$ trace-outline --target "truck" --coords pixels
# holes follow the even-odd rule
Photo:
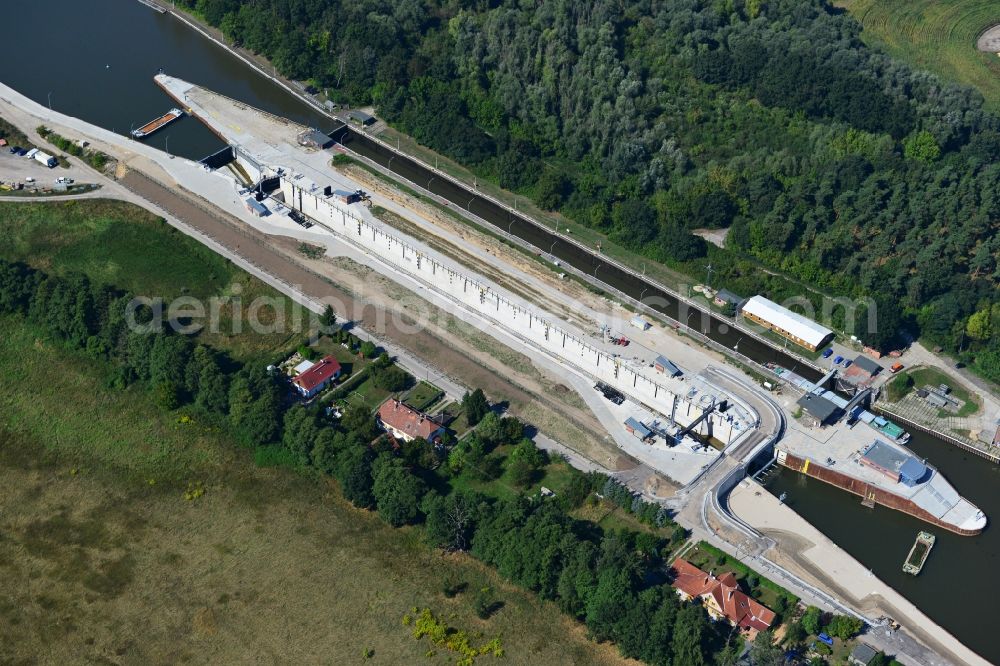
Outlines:
[[[651,324],[640,316],[636,315],[630,320],[630,324],[635,327],[643,331],[648,330],[651,326]]]
[[[42,151],[36,150],[32,156],[32,158],[50,168],[54,168],[58,163],[56,158]]]

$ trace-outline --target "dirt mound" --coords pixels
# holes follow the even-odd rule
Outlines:
[[[1000,24],[987,29],[981,33],[977,40],[977,49],[984,52],[996,53],[1000,53]]]

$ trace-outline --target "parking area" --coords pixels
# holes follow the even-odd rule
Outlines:
[[[76,185],[90,176],[82,167],[71,164],[69,168],[58,166],[51,168],[29,157],[16,155],[10,152],[10,146],[0,147],[0,183],[7,189],[18,189],[18,184],[27,190],[36,190],[40,192],[57,189],[57,178],[72,179]],[[53,154],[57,153],[54,149],[46,152]]]

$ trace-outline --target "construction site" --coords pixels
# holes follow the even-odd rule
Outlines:
[[[611,472],[636,491],[675,510],[679,520],[702,537],[729,549],[749,540],[756,566],[823,607],[859,614],[872,623],[878,599],[892,598],[894,617],[910,617],[933,629],[922,640],[938,647],[954,640],[888,587],[871,581],[852,587],[847,603],[824,592],[825,580],[809,573],[835,562],[854,580],[861,565],[833,544],[822,543],[822,559],[788,558],[789,544],[763,534],[807,533],[808,524],[790,511],[765,507],[761,487],[747,472],[782,464],[805,474],[829,468],[868,485],[864,497],[892,507],[890,496],[934,498],[933,518],[971,534],[983,528],[987,518],[957,493],[936,469],[910,486],[859,460],[880,432],[865,420],[799,418],[802,397],[809,395],[832,401],[822,383],[787,381],[787,392],[772,391],[726,363],[725,356],[680,333],[674,323],[641,317],[620,301],[588,289],[538,253],[523,252],[441,210],[455,203],[411,198],[355,162],[339,164],[334,157],[346,151],[326,135],[162,73],[155,80],[177,106],[225,141],[228,147],[200,162],[172,157],[109,132],[19,102],[67,133],[76,130],[119,159],[118,181],[168,218],[198,218],[212,207],[194,234],[316,311],[332,301],[343,306],[337,313],[406,358],[400,360],[416,375],[430,377],[454,398],[476,384],[509,400],[512,409],[568,454],[575,465]],[[852,398],[841,398],[840,411],[854,413]],[[319,256],[301,253],[303,245],[323,249]],[[828,475],[820,479],[856,493]],[[899,453],[895,440],[884,445]]]

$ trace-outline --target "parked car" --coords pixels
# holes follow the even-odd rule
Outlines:
[[[11,146],[9,150],[10,153],[13,154],[18,155],[22,149],[18,146]]]
[[[891,366],[890,371],[893,373],[897,373],[904,368],[903,364],[898,362],[896,362]]]
[[[844,368],[851,366],[852,362],[852,360],[848,359],[844,361]]]
[[[822,358],[829,358],[833,353],[833,349],[831,348],[826,348],[822,353]]]
[[[840,365],[841,363],[844,359],[842,356],[838,355],[834,358],[833,363],[835,365]]]
[[[66,184],[70,184],[74,183],[74,179],[67,177],[60,177],[56,179],[56,183]]]

